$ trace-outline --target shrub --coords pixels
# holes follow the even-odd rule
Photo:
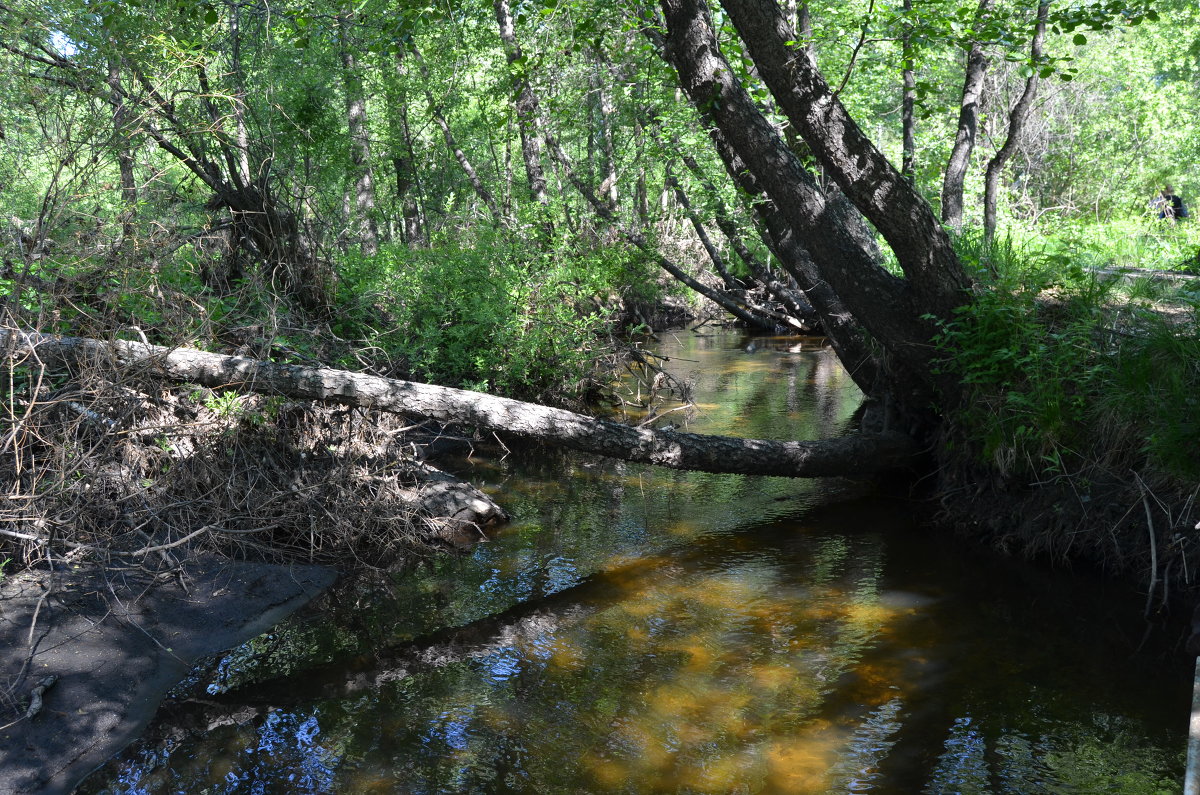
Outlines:
[[[450,242],[425,250],[386,246],[375,258],[350,257],[342,264],[341,304],[352,308],[338,328],[339,334],[368,341],[394,360],[401,360],[413,378],[536,400],[577,396],[585,386],[598,358],[605,352],[601,340],[615,306],[612,299],[624,284],[653,285],[640,258],[616,247],[590,251],[560,250],[544,254],[527,252],[519,241],[497,235],[468,246]]]
[[[937,337],[947,371],[955,374],[967,391],[953,418],[984,459],[1006,476],[1057,476],[1083,464],[1100,464],[1123,474],[1134,468],[1181,480],[1195,479],[1200,469],[1200,349],[1195,298],[1176,294],[1170,304],[1148,304],[1146,296],[1161,297],[1134,281],[1131,287],[1116,277],[1104,277],[1045,255],[1027,255],[1024,264],[1012,247],[1000,252],[983,252],[995,276]]]

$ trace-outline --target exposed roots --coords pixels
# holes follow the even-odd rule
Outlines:
[[[1159,610],[1171,610],[1195,602],[1200,584],[1200,551],[1194,541],[1200,525],[1199,486],[1145,474],[1153,469],[1125,459],[1123,468],[1114,468],[1115,457],[1105,461],[1093,460],[1065,471],[1052,472],[1033,483],[1002,476],[996,468],[979,465],[963,456],[942,466],[940,522],[1007,552],[1045,559],[1061,565],[1087,565],[1142,585],[1147,615]]]

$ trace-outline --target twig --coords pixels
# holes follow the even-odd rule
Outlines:
[[[1157,544],[1149,499],[1147,495],[1148,489],[1140,476],[1134,471],[1134,476],[1137,480],[1142,491],[1142,500],[1146,515],[1150,546],[1151,558],[1151,577],[1144,612],[1144,617],[1149,617],[1154,593],[1157,583],[1158,572],[1157,567]]]
[[[854,69],[857,58],[862,48],[867,40],[867,32],[869,28],[869,21],[874,8],[875,0],[871,0],[864,19],[859,39],[853,50],[844,75],[837,89],[833,92],[834,96],[839,96],[847,84]]]

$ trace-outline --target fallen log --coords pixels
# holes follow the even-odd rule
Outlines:
[[[0,330],[0,353],[11,359],[82,366],[90,364],[128,367],[172,381],[194,383],[213,388],[323,401],[431,418],[440,422],[511,434],[581,451],[682,470],[792,477],[865,477],[910,466],[918,452],[913,439],[899,432],[865,433],[813,441],[756,440],[632,427],[568,411],[465,390],[386,378],[342,370],[282,364],[185,348],[171,348],[123,340],[106,341],[80,337],[61,337],[10,329]]]

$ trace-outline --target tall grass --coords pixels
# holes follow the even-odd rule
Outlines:
[[[414,377],[428,381],[536,400],[576,399],[591,382],[598,362],[609,351],[606,334],[624,292],[656,290],[657,281],[644,257],[614,246],[589,250],[535,250],[526,243],[498,235],[493,239],[462,244],[450,242],[425,250],[390,245],[371,259],[348,257],[342,265],[339,303],[343,311],[335,330],[344,337],[363,339]]]
[[[959,241],[960,254],[980,275],[982,284],[974,301],[942,329],[937,341],[943,353],[945,370],[956,374],[967,390],[952,419],[981,456],[1005,476],[1039,480],[1099,466],[1116,473],[1133,470],[1184,483],[1200,476],[1200,307],[1195,294],[1134,278],[1098,273],[1053,251],[1027,249],[1007,239],[986,247],[978,237],[968,235]]]

